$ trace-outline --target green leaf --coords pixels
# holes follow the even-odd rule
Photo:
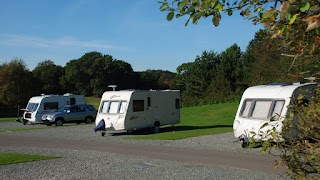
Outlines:
[[[299,14],[296,14],[292,16],[289,18],[289,23],[290,25],[294,23],[298,15]]]
[[[186,21],[185,26],[187,26],[191,18],[189,17],[190,18]]]
[[[310,3],[308,2],[304,2],[302,3],[301,3],[300,7],[300,11],[303,12],[304,12],[310,9]]]
[[[214,8],[216,11],[221,12],[223,9],[223,5],[219,2],[217,3],[216,4]]]
[[[220,18],[218,17],[214,17],[213,16],[212,21],[214,25],[215,26],[219,26],[220,20]]]
[[[276,19],[277,13],[275,10],[272,9],[270,10],[265,11],[262,15],[262,21],[269,20],[273,21],[274,20]]]
[[[169,21],[171,21],[172,20],[174,16],[174,12],[172,10],[169,14],[168,12],[167,19]]]
[[[184,7],[188,4],[188,1],[186,0],[184,0],[178,3],[178,8],[181,12],[182,11]]]

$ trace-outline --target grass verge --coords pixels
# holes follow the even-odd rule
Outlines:
[[[234,119],[238,106],[238,101],[233,103],[228,103],[207,105],[201,106],[182,108],[181,111],[181,123],[173,127],[169,126],[161,128],[161,132],[156,134],[141,135],[139,136],[131,137],[128,139],[139,139],[162,140],[174,140],[186,138],[193,137],[223,133],[228,132],[232,132],[232,127]]]
[[[54,156],[50,156],[38,155],[22,154],[10,153],[6,153],[0,152],[0,165],[5,165],[18,163],[29,162],[43,160],[55,159],[60,158],[62,157]]]
[[[100,103],[100,99],[102,98],[92,97],[85,97],[85,102],[88,104],[92,104],[97,110],[98,108]]]
[[[18,119],[17,117],[7,117],[3,118],[0,118],[0,122],[14,121]]]

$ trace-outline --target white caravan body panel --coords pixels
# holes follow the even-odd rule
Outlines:
[[[105,126],[106,130],[133,130],[145,128],[154,126],[156,122],[159,122],[162,127],[162,125],[175,124],[180,123],[180,91],[176,90],[152,90],[148,91],[136,90],[126,90],[124,91],[106,91],[102,96],[99,108],[96,119],[96,125],[98,125],[101,120],[105,120]]]
[[[66,94],[62,95],[49,95],[35,96],[31,98],[30,99],[28,103],[26,108],[24,109],[23,118],[31,123],[41,123],[42,116],[45,114],[56,111],[59,108],[65,105],[80,104],[85,104],[84,96],[80,95]]]
[[[295,99],[302,93],[305,98],[310,98],[313,94],[317,86],[315,83],[295,83],[291,84],[280,84],[262,85],[250,87],[245,90],[242,97],[235,117],[233,126],[234,136],[239,139],[244,138],[254,137],[256,141],[260,140],[259,136],[254,136],[254,134],[262,134],[266,135],[267,131],[276,128],[277,133],[281,133],[283,124],[281,123],[287,115],[288,111],[288,106],[293,102],[291,101]],[[268,126],[261,128],[265,123],[268,123]]]

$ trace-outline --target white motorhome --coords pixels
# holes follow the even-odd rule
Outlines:
[[[253,138],[257,142],[264,139],[260,137],[267,137],[268,131],[270,132],[271,129],[275,128],[277,133],[281,135],[283,123],[282,123],[284,119],[287,115],[289,110],[288,106],[293,103],[300,94],[303,94],[304,98],[309,98],[314,95],[316,87],[317,87],[316,83],[275,83],[267,85],[262,85],[250,87],[244,92],[237,111],[234,121],[233,128],[234,132],[234,136],[242,142],[242,146],[245,147],[248,143],[248,138]],[[293,131],[292,132],[291,136],[295,136]],[[258,134],[263,136],[257,136]]]
[[[84,97],[85,96],[79,95],[75,95],[68,93],[67,93],[63,95],[46,95],[42,94],[41,96],[35,96],[31,98],[30,99],[25,109],[21,109],[24,110],[23,116],[24,122],[24,123],[29,122],[32,124],[41,123],[42,116],[49,113],[53,112],[59,108],[65,105],[81,104],[85,104]]]
[[[144,128],[153,127],[155,131],[159,130],[160,126],[180,123],[180,90],[151,90],[147,91],[139,90],[125,90],[121,91],[106,91],[102,96],[98,112],[96,118],[96,126],[95,131],[101,130],[104,137],[105,131],[109,130],[113,131],[124,130],[130,131]],[[105,127],[97,127],[101,125]]]

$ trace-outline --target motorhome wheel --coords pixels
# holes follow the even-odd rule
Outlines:
[[[62,119],[58,119],[55,121],[55,125],[58,126],[62,126],[63,124],[63,120]]]

